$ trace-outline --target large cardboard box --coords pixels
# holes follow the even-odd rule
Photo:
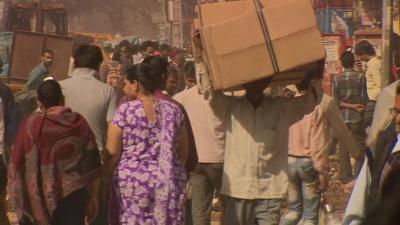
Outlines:
[[[324,59],[325,54],[321,36],[316,20],[312,6],[309,0],[259,0],[247,0],[221,3],[205,4],[200,7],[201,36],[205,51],[205,60],[210,72],[214,88],[221,90],[227,90],[237,88],[244,84],[273,76],[275,81],[284,84],[296,83],[308,71],[313,69],[316,63]]]

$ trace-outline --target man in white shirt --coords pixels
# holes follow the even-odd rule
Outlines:
[[[376,102],[381,91],[388,83],[387,79],[383,75],[381,69],[382,60],[377,56],[373,46],[366,40],[363,40],[358,43],[355,48],[355,55],[362,61],[367,63],[367,69],[365,74],[367,82],[367,93],[369,98],[369,102],[366,108],[364,118],[364,123],[366,127],[371,126],[374,111]]]
[[[199,161],[195,169],[190,175],[190,182],[192,190],[192,217],[194,225],[209,225],[211,220],[211,209],[214,192],[219,192],[221,187],[222,179],[225,144],[225,132],[222,121],[215,115],[210,105],[210,101],[204,98],[199,92],[195,82],[193,87],[193,80],[195,81],[194,63],[185,65],[185,77],[187,88],[179,94],[175,95],[174,99],[181,103],[187,112],[194,135]]]

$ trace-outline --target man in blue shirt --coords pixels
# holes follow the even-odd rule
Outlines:
[[[42,55],[41,58],[41,63],[31,71],[29,75],[28,80],[24,88],[26,90],[36,90],[41,82],[47,77],[49,73],[49,69],[52,65],[53,59],[54,59],[54,55],[53,51],[49,50],[45,50]]]

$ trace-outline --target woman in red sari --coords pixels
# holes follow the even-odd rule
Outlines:
[[[86,222],[92,222],[97,213],[98,179],[101,173],[100,157],[93,134],[86,120],[80,115],[64,107],[64,99],[60,85],[55,81],[49,80],[42,83],[38,89],[38,96],[41,112],[34,113],[23,122],[18,133],[15,147],[11,152],[8,176],[9,181],[8,192],[11,204],[20,224],[57,225],[84,225],[86,216]]]

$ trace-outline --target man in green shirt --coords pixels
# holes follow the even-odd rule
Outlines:
[[[28,80],[23,89],[15,95],[15,99],[20,111],[23,118],[33,112],[37,107],[37,95],[36,91],[38,87],[44,80],[48,76],[49,72],[49,68],[51,67],[53,61],[54,55],[53,51],[49,50],[44,50],[41,59],[41,63],[32,70],[29,75]]]

